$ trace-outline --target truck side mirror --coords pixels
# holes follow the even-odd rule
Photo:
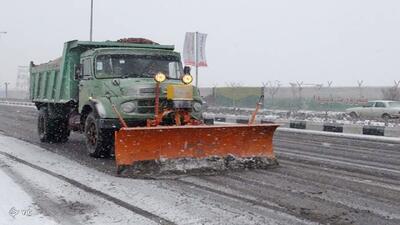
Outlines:
[[[76,80],[80,80],[83,76],[83,65],[81,64],[75,64],[74,69],[74,79]]]
[[[186,74],[190,74],[191,70],[192,69],[188,66],[185,66],[183,70],[183,73]]]

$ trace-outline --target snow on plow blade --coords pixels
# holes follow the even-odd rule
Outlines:
[[[215,125],[209,126],[205,125],[195,126],[167,126],[149,127],[123,128],[115,132],[115,157],[119,173],[129,166],[151,161],[159,164],[163,162],[179,161],[184,164],[188,162],[189,166],[182,165],[176,166],[172,170],[189,170],[193,167],[207,167],[204,162],[215,161],[219,161],[219,166],[215,170],[223,170],[231,166],[227,164],[240,161],[240,165],[246,167],[247,163],[251,167],[259,167],[258,163],[263,167],[277,164],[273,150],[272,141],[274,132],[279,125],[271,124],[256,124],[254,125]],[[193,161],[202,163],[194,165]]]

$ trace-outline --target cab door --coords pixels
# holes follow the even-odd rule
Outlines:
[[[82,65],[82,74],[81,78],[79,82],[79,106],[80,110],[82,109],[83,105],[87,103],[89,99],[89,97],[92,97],[93,93],[93,84],[92,68],[91,64],[92,60],[89,58],[84,58],[81,63]]]

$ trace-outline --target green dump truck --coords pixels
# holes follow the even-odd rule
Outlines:
[[[114,132],[120,128],[124,122],[130,127],[149,126],[149,119],[155,119],[155,103],[158,103],[163,118],[162,123],[173,125],[176,120],[176,116],[173,111],[166,111],[167,108],[179,108],[190,112],[190,116],[198,121],[202,121],[202,101],[197,88],[191,85],[190,68],[183,68],[179,52],[174,52],[174,46],[160,45],[146,39],[140,39],[130,38],[117,41],[94,42],[78,41],[65,42],[62,57],[43,64],[35,65],[32,61],[30,67],[30,96],[39,111],[38,120],[38,133],[41,141],[54,143],[67,141],[71,131],[84,133],[86,137],[86,144],[89,154],[94,157],[105,156],[111,153],[114,145]],[[184,91],[190,89],[189,97],[181,101],[177,100],[172,101],[172,97],[167,95],[167,90],[171,85],[180,86],[185,86]],[[165,76],[166,80],[159,84],[160,95],[156,97],[156,86],[155,75]],[[174,93],[178,95],[183,91],[178,88]],[[159,101],[155,100],[159,96]]]

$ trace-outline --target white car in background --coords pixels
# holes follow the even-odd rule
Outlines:
[[[400,102],[398,101],[378,100],[374,100],[376,101],[370,101],[365,105],[361,107],[357,107],[346,109],[346,113],[348,113],[351,117],[355,119],[359,118],[372,119],[383,119],[386,121],[389,119],[396,118],[400,118]]]

